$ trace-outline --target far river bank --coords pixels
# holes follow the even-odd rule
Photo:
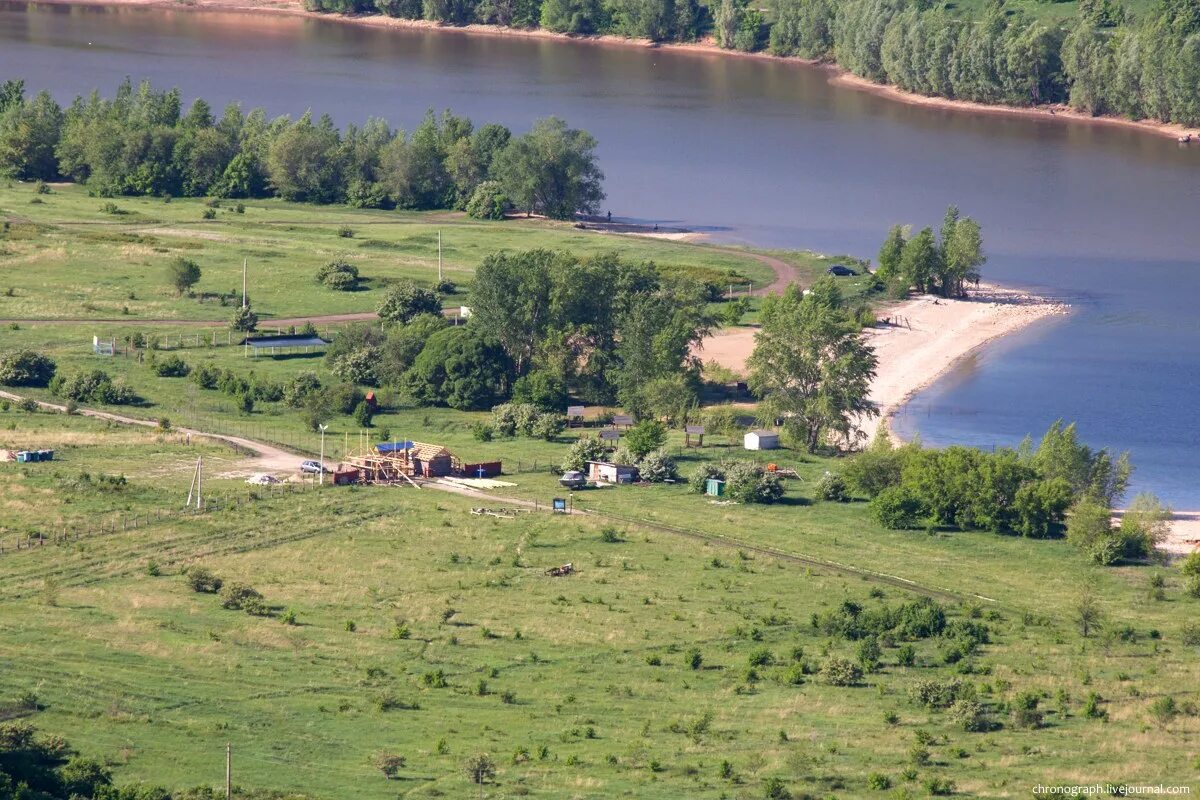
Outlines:
[[[832,63],[796,57],[779,57],[766,52],[748,53],[720,48],[710,39],[692,43],[660,43],[611,35],[578,35],[558,33],[541,29],[523,29],[481,24],[450,26],[426,20],[413,20],[377,15],[344,15],[306,11],[300,0],[41,0],[52,5],[83,5],[107,7],[138,7],[188,11],[283,15],[380,28],[407,29],[485,36],[531,38],[583,42],[612,47],[626,47],[696,53],[714,56],[755,59],[795,63],[827,73],[832,84],[870,93],[900,103],[933,109],[1126,128],[1178,140],[1186,136],[1200,143],[1200,129],[1150,120],[1134,120],[1112,116],[1092,116],[1060,104],[1026,107],[988,104],[915,94],[890,85],[878,84],[855,75]]]

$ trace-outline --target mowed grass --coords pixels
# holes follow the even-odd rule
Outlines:
[[[96,198],[77,185],[56,185],[50,194],[37,195],[32,183],[0,186],[0,217],[9,223],[0,238],[0,318],[33,319],[228,320],[234,303],[223,307],[217,295],[241,295],[243,261],[248,262],[250,300],[266,326],[274,318],[375,311],[392,282],[409,279],[430,287],[437,281],[439,230],[442,234],[444,276],[464,287],[462,294],[446,297],[447,306],[469,301],[469,285],[475,268],[492,251],[539,248],[566,249],[583,256],[612,251],[631,258],[764,286],[773,279],[769,267],[738,253],[699,245],[578,230],[566,223],[535,220],[477,221],[459,213],[378,211],[287,203],[276,200],[223,201],[212,210],[201,199]],[[318,285],[313,278],[318,268],[337,258],[356,264],[366,282],[362,291],[336,292]],[[177,296],[166,280],[166,265],[179,256],[197,261],[203,273],[194,293],[212,295],[209,300]],[[797,263],[810,273],[818,271],[820,259],[810,254],[796,254]],[[117,214],[102,211],[106,203],[116,205]],[[215,219],[203,220],[205,211],[215,211]]]
[[[574,504],[623,518],[526,514],[507,521],[469,513],[481,501],[427,489],[334,489],[252,501],[237,509],[0,557],[0,619],[7,698],[33,691],[41,706],[30,721],[113,765],[119,779],[171,785],[220,784],[225,742],[233,743],[235,783],[330,797],[473,797],[461,767],[466,757],[487,751],[500,767],[489,797],[762,798],[769,778],[780,778],[794,796],[883,797],[866,783],[871,772],[920,797],[929,778],[952,780],[961,796],[1028,797],[1034,783],[1141,782],[1196,786],[1200,740],[1197,651],[1179,641],[1182,626],[1197,610],[1171,577],[1164,600],[1149,599],[1149,568],[1110,570],[1090,566],[1060,544],[961,534],[888,533],[871,523],[858,504],[813,503],[808,486],[832,462],[760,453],[802,472],[783,505],[767,509],[714,505],[677,487],[632,487],[577,493]],[[884,646],[882,668],[855,687],[830,687],[815,673],[789,684],[795,657],[817,669],[831,656],[855,657],[858,644],[818,634],[808,619],[849,599],[870,609],[915,599],[926,585],[965,596],[962,602],[941,598],[952,620],[971,617],[989,626],[991,641],[959,666],[945,664],[946,641],[916,640],[916,666],[899,666],[897,646]],[[975,684],[1002,728],[971,734],[911,699],[916,682],[957,678]],[[264,619],[221,608],[219,597],[191,593],[180,573],[194,564],[259,589],[276,613]],[[912,591],[850,571],[804,565],[738,547],[740,541],[913,579]],[[1070,617],[1074,594],[1088,584],[1103,598],[1108,633],[1082,639]],[[1000,705],[1027,691],[1041,692],[1044,727],[1017,730]],[[516,475],[510,494],[549,498],[560,493],[550,475]],[[124,430],[80,430],[94,448],[140,448]],[[727,538],[728,544],[710,544],[635,521],[653,518]],[[382,753],[406,757],[400,780],[387,781],[375,766]],[[160,483],[149,473],[131,477],[133,509],[156,502],[138,488]],[[1152,702],[1169,695],[1184,712],[1163,721],[1150,714]],[[1088,692],[1098,692],[1108,719],[1088,719],[1081,710]],[[913,763],[918,730],[928,742],[929,764]],[[750,674],[750,655],[765,648],[773,661]],[[552,579],[543,570],[571,561],[579,572]],[[282,623],[283,609],[295,611],[299,625]],[[702,669],[688,665],[693,648],[702,654]],[[604,526],[615,528],[618,541],[604,541]]]

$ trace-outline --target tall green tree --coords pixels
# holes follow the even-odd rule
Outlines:
[[[605,195],[602,189],[603,174],[597,165],[595,153],[596,140],[587,132],[569,128],[563,120],[551,117],[536,121],[531,132],[513,140],[497,155],[493,167],[494,177],[501,182],[507,195],[515,205],[530,214],[538,212],[555,219],[572,219],[576,213],[596,213]]]
[[[857,425],[859,418],[879,414],[868,396],[877,361],[872,348],[861,339],[858,327],[840,305],[829,303],[830,291],[805,295],[793,284],[782,295],[767,298],[762,309],[762,325],[748,363],[750,387],[762,398],[760,408],[762,415],[783,420],[785,428],[812,453],[831,437],[849,445],[862,437]]]

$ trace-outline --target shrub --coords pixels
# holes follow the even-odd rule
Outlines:
[[[685,661],[692,670],[699,670],[703,663],[703,657],[701,653],[698,649],[693,648],[685,655]]]
[[[854,686],[861,682],[863,675],[862,669],[856,664],[844,658],[836,657],[830,657],[821,667],[820,674],[824,682],[832,686]]]
[[[1155,699],[1149,706],[1149,713],[1151,717],[1160,727],[1164,727],[1172,721],[1179,712],[1178,706],[1174,698],[1170,696],[1163,696]]]
[[[404,281],[395,285],[390,289],[378,311],[379,317],[385,320],[406,323],[421,314],[441,315],[441,302],[433,291],[419,287],[411,281]]]
[[[194,592],[215,594],[221,590],[223,581],[208,569],[201,567],[192,567],[185,574],[188,585]]]
[[[678,472],[675,461],[662,450],[657,450],[646,455],[638,464],[640,477],[644,481],[651,483],[660,483],[670,480],[678,480]]]
[[[883,527],[895,530],[912,529],[917,527],[920,520],[925,514],[924,503],[914,491],[903,486],[892,486],[880,491],[869,504],[872,515]]]
[[[876,791],[883,791],[891,788],[892,782],[887,776],[880,773],[870,773],[867,778],[867,785],[868,789]]]
[[[964,697],[955,701],[950,710],[950,714],[956,725],[968,732],[985,732],[992,729],[993,725],[983,705],[977,699]]]
[[[360,284],[360,275],[357,267],[344,261],[334,261],[326,264],[317,271],[315,278],[316,282],[330,289],[337,291],[353,291],[358,289]]]
[[[391,780],[397,778],[402,770],[406,765],[406,760],[404,756],[389,754],[381,754],[377,759],[377,765],[380,770],[387,780]]]
[[[483,442],[489,442],[493,440],[495,431],[491,425],[481,422],[472,423],[471,430],[472,436],[476,441]]]
[[[479,219],[501,220],[510,203],[499,181],[484,181],[477,186],[468,201],[465,209],[468,216]]]
[[[538,415],[531,426],[529,432],[531,436],[548,441],[554,441],[566,427],[565,417],[552,413],[544,413]]]
[[[631,428],[624,436],[623,443],[637,460],[660,448],[666,443],[667,432],[665,426],[655,420],[643,420]]]
[[[254,601],[261,602],[264,597],[250,586],[238,583],[233,583],[224,587],[221,591],[222,607],[228,609],[244,609],[248,602],[253,606]]]
[[[769,666],[773,664],[775,660],[773,654],[769,648],[761,647],[751,652],[748,657],[748,662],[750,666]]]
[[[608,452],[604,443],[598,439],[586,438],[579,438],[571,447],[561,466],[564,471],[585,471],[587,461],[603,460],[607,456]]]
[[[534,370],[514,381],[512,389],[512,399],[514,403],[532,405],[544,411],[557,411],[567,404],[568,397],[566,387],[557,375],[547,370]]]
[[[706,489],[707,480],[714,478],[724,480],[724,471],[718,464],[710,463],[702,463],[696,467],[688,477],[688,485],[689,491],[696,493],[704,493]]]
[[[816,493],[818,498],[825,501],[838,502],[847,502],[851,499],[846,482],[841,476],[836,473],[826,472],[819,480],[816,485]]]
[[[434,290],[437,294],[445,296],[457,294],[457,286],[455,282],[449,279],[443,278],[434,285]]]
[[[791,800],[792,796],[785,783],[782,778],[772,776],[767,779],[764,784],[764,797],[767,800]]]
[[[39,352],[31,350],[20,350],[0,355],[0,384],[17,387],[46,387],[55,376],[56,366],[54,361]]]
[[[843,473],[848,484],[864,494],[874,497],[887,488],[898,485],[901,480],[904,451],[895,449],[886,433],[881,432],[876,437],[871,446],[848,461],[844,468]]]
[[[930,709],[941,709],[951,707],[959,698],[967,696],[965,686],[961,679],[956,678],[945,681],[940,681],[931,679],[919,681],[909,690],[913,700]]]
[[[156,361],[153,366],[153,370],[156,375],[160,377],[185,377],[192,371],[186,362],[178,356],[170,356],[170,357]]]
[[[726,495],[736,501],[746,503],[770,504],[779,500],[783,494],[782,484],[778,476],[767,472],[761,465],[750,461],[737,461],[722,465],[723,477],[726,482]]]

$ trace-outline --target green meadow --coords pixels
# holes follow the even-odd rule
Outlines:
[[[247,487],[254,463],[222,445],[175,430],[184,425],[284,444],[303,458],[321,442],[283,402],[258,402],[248,414],[222,392],[154,374],[149,359],[174,356],[282,385],[304,369],[329,377],[319,354],[253,359],[224,337],[245,257],[251,264],[251,297],[265,320],[372,311],[391,280],[436,280],[436,234],[443,232],[445,270],[461,287],[446,303],[469,302],[471,272],[487,253],[503,248],[550,247],[589,253],[609,250],[702,274],[769,282],[769,270],[741,253],[688,244],[596,234],[538,220],[480,224],[455,215],[390,213],[256,201],[244,205],[119,198],[115,215],[78,187],[0,187],[0,319],[0,349],[34,348],[52,357],[64,375],[100,368],[136,390],[144,403],[111,410],[173,425],[136,427],[0,404],[0,449],[54,448],[54,462],[0,465],[0,716],[29,722],[111,767],[118,783],[220,786],[227,743],[233,747],[234,785],[328,798],[807,798],[1030,797],[1034,784],[1140,783],[1200,787],[1200,610],[1172,566],[1098,567],[1066,542],[940,530],[895,532],[879,527],[862,501],[820,502],[815,484],[841,460],[789,450],[745,454],[737,437],[707,435],[704,448],[686,448],[678,431],[667,442],[683,473],[722,457],[755,458],[795,470],[780,504],[726,505],[676,484],[578,491],[570,516],[521,511],[503,519],[471,512],[564,496],[555,472],[580,429],[551,441],[522,437],[477,441],[472,427],[488,415],[414,406],[382,390],[383,410],[366,433],[345,415],[332,419],[325,451],[335,461],[370,435],[442,443],[466,461],[502,459],[510,485],[481,500],[431,488]],[[262,593],[260,613],[224,608],[221,596],[193,591],[184,574],[196,566]],[[320,264],[345,256],[369,279],[364,292],[331,292],[312,281]],[[204,271],[195,297],[177,297],[165,282],[165,265],[177,255],[195,259]],[[121,339],[137,332],[157,340],[143,358],[94,356],[91,336]],[[210,513],[183,515],[195,461],[204,458]],[[463,764],[485,752],[497,767],[494,781],[473,786]],[[1083,637],[1076,609],[1082,593],[1095,596],[1101,623]],[[805,281],[822,272],[827,259],[787,252]],[[935,631],[897,622],[929,613],[943,621]],[[837,626],[854,617],[875,625],[870,636]],[[568,563],[575,574],[550,578],[545,570]],[[735,399],[714,385],[709,401]]]

